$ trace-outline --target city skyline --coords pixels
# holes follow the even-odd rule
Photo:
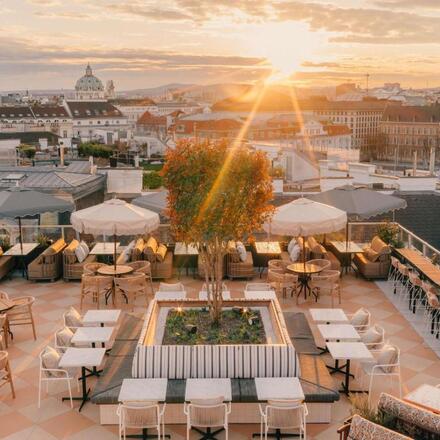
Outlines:
[[[437,54],[440,42],[437,30],[440,24],[440,3],[434,0],[420,0],[415,7],[410,0],[330,0],[326,2],[246,0],[219,0],[214,3],[208,0],[122,1],[5,0],[0,3],[0,90],[72,88],[88,62],[103,81],[113,79],[119,90],[153,87],[172,82],[206,84],[234,82],[289,81],[298,86],[328,86],[349,81],[365,86],[365,74],[370,73],[370,87],[387,82],[401,82],[404,87],[440,87],[438,76],[440,58]]]

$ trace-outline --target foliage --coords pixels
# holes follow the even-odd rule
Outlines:
[[[236,143],[231,146],[225,141],[217,142],[208,141],[200,142],[185,140],[178,143],[175,149],[168,150],[165,165],[162,171],[168,191],[168,213],[173,233],[177,241],[196,244],[205,269],[205,280],[209,288],[208,303],[213,320],[217,321],[220,317],[222,302],[221,292],[222,264],[226,252],[228,240],[239,240],[260,228],[273,212],[273,208],[269,203],[272,198],[272,182],[269,173],[269,163],[264,153],[252,151]]]
[[[351,410],[351,414],[354,415],[356,414],[372,422],[390,429],[394,428],[394,417],[388,415],[381,411],[378,411],[376,407],[372,405],[369,401],[367,393],[357,393],[355,394],[350,394],[349,399],[352,406]]]
[[[39,233],[37,237],[37,242],[42,246],[47,246],[49,245],[51,241],[49,237],[42,233]]]
[[[35,157],[36,151],[36,147],[26,144],[21,144],[19,147],[19,151],[21,155],[26,157],[30,159],[32,159]]]
[[[403,242],[399,238],[399,228],[397,224],[390,222],[388,222],[378,227],[377,234],[385,243],[390,245],[396,248],[403,248]]]
[[[154,163],[154,164],[146,162],[144,162],[143,161],[142,166],[145,171],[161,171],[163,168],[164,164],[162,163]]]
[[[10,238],[9,235],[1,235],[0,238],[0,246],[4,253],[5,252],[11,248]]]
[[[160,188],[163,184],[163,179],[161,175],[157,172],[156,171],[153,171],[149,172],[144,172],[143,175],[143,187],[149,189],[155,189]]]
[[[271,168],[270,173],[271,177],[278,179],[280,179],[284,178],[285,174],[284,169],[280,166],[276,166]]]
[[[167,345],[175,345],[183,344],[187,345],[208,344],[260,344],[266,342],[266,338],[263,324],[259,312],[251,312],[239,308],[235,309],[222,311],[220,325],[212,325],[209,319],[209,312],[205,309],[179,309],[170,311],[167,317],[164,336],[162,344]]]
[[[108,158],[112,156],[114,151],[113,147],[106,145],[87,142],[88,143],[81,143],[78,147],[78,152],[80,156],[87,157],[91,156],[96,157]]]

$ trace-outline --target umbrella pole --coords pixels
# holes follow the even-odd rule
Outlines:
[[[303,241],[303,261],[304,271],[305,273],[306,263],[306,249],[305,242],[305,238],[304,236],[302,237]]]
[[[23,248],[22,231],[21,219],[22,218],[18,217],[19,229],[19,238],[20,244],[21,254],[23,257]]]
[[[346,227],[346,251],[348,251],[348,240],[349,224],[347,220]]]
[[[117,238],[115,233],[114,236],[114,267],[116,273],[116,240]]]

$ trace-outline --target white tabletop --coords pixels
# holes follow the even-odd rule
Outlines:
[[[276,293],[272,290],[268,290],[270,291],[245,291],[244,294],[246,299],[251,299],[249,300],[256,299],[276,299]]]
[[[118,399],[119,402],[138,401],[146,401],[163,402],[166,400],[167,384],[168,379],[164,378],[158,378],[154,379],[151,378],[147,379],[124,379],[120,391]]]
[[[59,366],[60,368],[85,367],[96,367],[100,365],[105,355],[105,348],[75,348],[69,347],[66,351],[62,356],[60,360]]]
[[[114,331],[114,327],[79,327],[75,332],[72,338],[71,342],[74,344],[102,343],[109,342],[111,338]]]
[[[114,246],[115,246],[113,242],[97,242],[93,248],[90,252],[91,255],[113,255],[114,253]],[[121,249],[119,249],[120,245],[120,242],[116,242],[116,253],[120,253]]]
[[[406,395],[404,399],[408,401],[413,402],[427,408],[429,408],[436,412],[440,412],[440,388],[437,388],[431,385],[423,384],[416,389]]]
[[[180,256],[178,255],[198,255],[198,250],[196,246],[191,244],[187,245],[182,242],[178,242],[175,244],[174,255]]]
[[[24,243],[22,244],[23,248],[23,254],[21,251],[21,245],[17,244],[13,246],[7,251],[3,254],[6,256],[23,256],[27,255],[35,249],[39,244],[37,243]]]
[[[334,360],[343,360],[347,359],[351,360],[368,361],[373,359],[373,356],[364,343],[358,342],[328,342],[326,345],[331,355]]]
[[[199,299],[207,301],[207,291],[200,291],[199,294]],[[222,298],[226,300],[231,299],[231,296],[229,291],[222,291]]]
[[[347,244],[345,241],[331,241],[331,244],[341,253],[362,253],[363,251],[362,247],[361,247],[357,244],[351,241],[350,240]]]
[[[83,324],[97,324],[95,323],[112,324],[117,323],[121,313],[121,310],[116,309],[114,310],[88,310],[85,314],[83,318]]]
[[[182,291],[170,292],[166,291],[160,292],[162,291],[159,291],[155,293],[155,299],[162,300],[178,300],[185,299],[186,297],[186,292]]]
[[[203,378],[199,379],[186,379],[185,401],[191,401],[197,399],[208,399],[223,396],[225,401],[232,401],[232,395],[231,380],[228,378]]]
[[[278,400],[304,400],[305,398],[301,385],[297,377],[282,377],[278,378],[266,377],[261,378],[257,377],[255,380],[257,395],[259,401]]]
[[[317,327],[322,337],[327,341],[353,341],[355,342],[360,340],[360,336],[356,330],[352,325],[348,324],[319,324]]]
[[[317,322],[340,323],[347,322],[348,319],[345,312],[341,309],[322,308],[324,309],[310,309],[309,311],[313,321]]]

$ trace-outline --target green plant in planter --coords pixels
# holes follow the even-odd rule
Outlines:
[[[41,247],[46,247],[50,245],[50,241],[49,237],[44,234],[40,233],[37,237],[37,241]]]
[[[7,235],[4,235],[0,236],[0,246],[3,251],[4,252],[5,252],[11,248],[10,239],[11,238]]]
[[[352,406],[351,409],[351,416],[356,414],[376,424],[380,425],[389,429],[393,429],[395,426],[394,420],[395,418],[380,411],[369,402],[368,395],[367,393],[358,393],[354,394],[350,394],[349,399]]]
[[[399,239],[399,235],[400,231],[397,224],[391,222],[387,222],[387,223],[378,227],[377,234],[385,243],[390,245],[396,248],[402,248],[405,244]]]

